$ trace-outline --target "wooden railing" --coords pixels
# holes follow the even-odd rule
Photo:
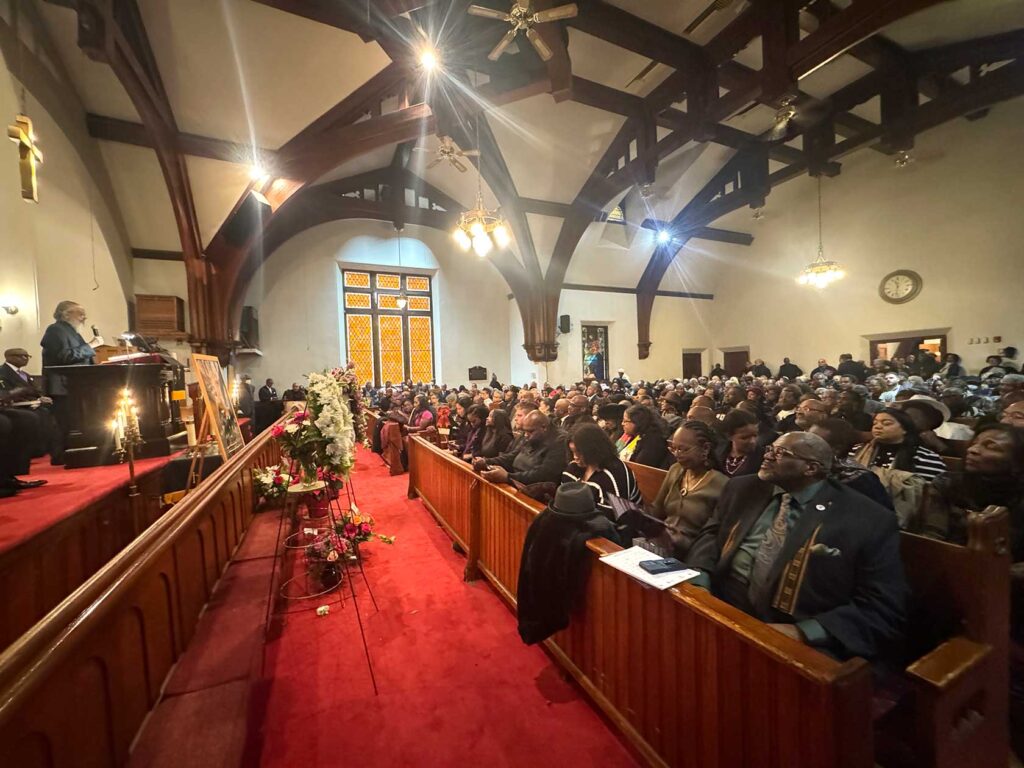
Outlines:
[[[117,766],[126,764],[129,746],[150,709],[156,704],[164,679],[191,639],[202,609],[251,521],[254,505],[251,468],[276,463],[279,449],[267,430],[216,471],[0,655],[0,765],[21,768],[64,766]]]
[[[568,629],[545,641],[549,650],[652,765],[757,766],[872,766],[869,667],[861,660],[839,663],[783,636],[702,591],[685,585],[663,592],[648,589],[618,571],[595,564],[598,556],[619,548],[602,539],[590,543],[595,559],[583,608]],[[468,541],[468,573],[478,569],[513,608],[525,530],[542,506],[506,486],[494,485],[473,475],[463,463],[419,438],[410,441],[410,492],[420,495],[447,531],[465,524],[477,532],[478,545]],[[462,481],[471,492],[462,494],[450,486]],[[442,485],[430,480],[435,475],[448,478]]]

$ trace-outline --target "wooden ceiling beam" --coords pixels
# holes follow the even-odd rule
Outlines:
[[[565,21],[568,26],[632,52],[669,65],[678,70],[687,71],[702,64],[705,60],[705,54],[701,46],[601,0],[579,0],[580,13],[575,17]]]
[[[791,75],[798,81],[846,52],[857,44],[870,37],[886,26],[904,17],[935,5],[945,0],[858,0],[836,14],[822,21],[818,29],[792,45],[786,54]]]
[[[118,4],[97,0],[78,0],[75,6],[78,29],[78,45],[90,59],[109,65],[135,107],[149,136],[166,184],[185,262],[189,301],[190,328],[193,342],[204,348],[208,343],[227,338],[225,330],[218,321],[221,316],[218,296],[213,287],[213,277],[202,251],[199,223],[192,194],[186,159],[178,144],[179,131],[135,0],[122,0]]]
[[[179,151],[187,155],[247,165],[257,161],[269,168],[273,166],[276,156],[276,151],[263,148],[257,148],[254,155],[253,148],[248,145],[187,133],[178,133],[176,140]],[[89,135],[97,139],[149,148],[154,148],[155,144],[150,134],[143,124],[89,113],[86,117],[86,124]]]

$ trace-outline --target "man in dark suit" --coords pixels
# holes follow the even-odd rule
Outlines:
[[[759,474],[735,478],[726,485],[713,516],[691,547],[687,564],[703,572],[693,583],[711,588],[715,595],[767,623],[778,631],[839,658],[862,657],[872,660],[893,650],[905,630],[907,589],[900,557],[898,524],[893,512],[828,478],[834,452],[820,436],[796,431],[779,437],[767,450]]]
[[[53,401],[52,412],[57,424],[62,443],[69,429],[70,413],[65,376],[49,369],[53,366],[76,365],[92,365],[95,357],[94,348],[103,344],[103,339],[93,330],[93,338],[87,343],[81,333],[87,319],[85,308],[73,301],[65,300],[58,304],[53,314],[54,322],[45,331],[40,343],[42,350],[42,367],[46,393]],[[63,463],[63,457],[54,458],[55,463]]]
[[[846,353],[839,356],[840,361],[836,372],[840,375],[852,376],[858,382],[862,382],[869,373],[861,362],[854,362],[852,354]]]
[[[25,405],[16,407],[19,412],[36,418],[37,422],[30,430],[36,437],[35,445],[30,449],[33,457],[40,456],[47,452],[51,453],[51,462],[60,464],[62,454],[62,444],[61,435],[51,411],[52,399],[44,395],[35,378],[24,369],[32,357],[24,348],[11,348],[4,351],[5,362],[0,367],[0,389],[7,404],[12,406],[17,403],[38,403],[31,406]]]
[[[495,483],[510,483],[514,481],[526,485],[548,482],[557,484],[568,463],[568,447],[565,433],[553,426],[549,418],[538,410],[533,410],[523,417],[521,423],[524,439],[521,443],[513,443],[510,450],[491,460],[477,458],[472,465],[485,479]]]
[[[265,380],[265,385],[261,387],[258,393],[258,398],[260,402],[266,402],[276,400],[278,396],[272,379],[269,378]]]

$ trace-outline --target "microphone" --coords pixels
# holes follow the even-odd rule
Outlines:
[[[96,326],[92,324],[91,329],[94,336],[94,337],[98,337],[100,335],[98,330]]]

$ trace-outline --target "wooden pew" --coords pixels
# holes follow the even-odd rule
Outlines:
[[[874,736],[871,674],[863,659],[840,663],[782,635],[699,589],[684,585],[664,592],[648,589],[616,570],[596,564],[597,556],[619,549],[603,539],[589,544],[595,558],[584,606],[569,628],[545,642],[547,648],[651,765],[784,766],[873,766],[876,759]],[[912,586],[920,603],[940,607],[950,600],[943,580],[962,579],[951,602],[961,630],[907,668],[913,688],[902,735],[912,766],[1005,766],[1007,759],[1006,698],[1008,591],[1005,511],[989,511],[973,519],[969,547],[959,547],[903,533],[902,543]],[[494,485],[476,476],[463,464],[423,440],[410,439],[410,498],[418,494],[441,524],[467,550],[467,579],[482,574],[513,609],[523,541],[528,527],[543,506],[506,486]],[[659,489],[665,471],[632,465],[643,494],[649,501]],[[974,591],[985,582],[996,584],[989,595]]]
[[[905,532],[901,533],[901,549],[905,571],[912,590],[912,619],[930,628],[949,626],[949,636],[934,647],[928,647],[905,669],[914,693],[893,716],[883,732],[889,743],[897,741],[912,752],[916,765],[941,766],[972,766],[1005,765],[1008,740],[1006,704],[1009,628],[1009,557],[1005,549],[1008,522],[1005,510],[991,508],[971,519],[969,545],[964,548]],[[667,472],[659,469],[627,462],[647,503],[653,501]],[[962,460],[942,457],[950,469],[962,468]],[[891,745],[882,742],[880,751],[896,751]]]
[[[217,470],[0,655],[0,765],[21,768],[64,766],[115,766],[127,764],[129,747],[150,709],[158,702],[161,685],[195,632],[199,615],[252,518],[254,505],[251,468],[278,463],[279,451],[268,429]]]

